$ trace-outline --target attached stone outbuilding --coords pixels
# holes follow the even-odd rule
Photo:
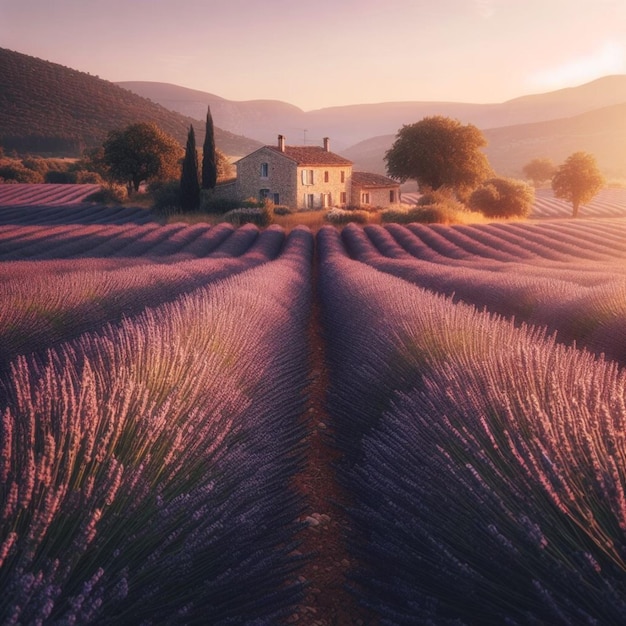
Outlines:
[[[385,208],[397,206],[401,203],[401,198],[400,185],[397,181],[385,176],[373,173],[354,171],[352,175],[351,205],[355,207],[364,209],[381,207]]]

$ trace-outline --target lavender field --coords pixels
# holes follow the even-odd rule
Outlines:
[[[614,215],[612,194],[607,212],[573,221],[550,215],[524,222],[450,226],[407,225],[323,227],[315,236],[304,226],[293,229],[172,224],[159,227],[143,209],[116,209],[84,202],[89,189],[9,189],[0,190],[0,624],[275,624],[316,622],[299,610],[309,584],[300,571],[318,557],[300,549],[303,521],[311,511],[307,495],[294,487],[306,462],[312,426],[311,381],[320,377],[311,354],[322,345],[329,446],[339,455],[333,469],[350,525],[344,540],[350,555],[344,583],[375,624],[617,624],[626,622],[626,208]]]

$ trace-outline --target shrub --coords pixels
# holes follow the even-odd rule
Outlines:
[[[0,179],[2,179],[6,182],[36,184],[45,182],[41,173],[27,168],[20,162],[15,162],[12,164],[6,164],[0,167]]]
[[[149,188],[153,201],[153,208],[160,213],[164,213],[174,212],[181,213],[180,192],[180,182],[175,180],[151,184]]]
[[[118,184],[109,183],[102,186],[100,190],[88,196],[86,199],[88,201],[106,204],[119,204],[125,201],[128,196],[126,187]]]
[[[363,224],[368,222],[368,212],[361,210],[352,210],[348,209],[332,208],[325,214],[325,220],[332,224],[337,225],[345,224],[353,222],[354,223],[359,223]]]
[[[290,208],[286,206],[282,205],[275,205],[273,211],[275,215],[283,216],[285,215],[289,215],[293,214],[294,211]]]
[[[106,183],[100,174],[94,171],[82,170],[75,171],[76,179],[76,184],[98,184],[102,185]]]
[[[392,208],[383,211],[381,215],[382,222],[389,223],[398,223],[402,224],[411,223],[452,223],[460,221],[457,218],[458,211],[455,211],[444,205],[437,203],[416,206],[407,210]]]
[[[40,157],[28,157],[21,160],[21,164],[27,169],[37,172],[43,176],[46,174],[49,169],[48,162]]]
[[[268,227],[273,221],[273,214],[270,204],[260,207],[239,207],[229,211],[224,214],[224,220],[236,226],[250,223],[260,227]]]
[[[243,201],[226,198],[215,198],[210,190],[201,190],[200,210],[204,212],[223,214],[236,209],[245,208],[258,208],[262,205],[259,201],[252,199],[248,199]]]
[[[77,178],[77,172],[64,171],[52,170],[45,171],[44,180],[45,183],[54,184],[74,184],[78,182]]]
[[[485,181],[470,195],[468,204],[472,209],[480,212],[487,217],[495,218],[527,217],[531,210],[534,200],[534,191],[532,187],[523,181],[509,178],[492,178]]]

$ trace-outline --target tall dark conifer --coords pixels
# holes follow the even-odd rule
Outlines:
[[[210,110],[210,106],[208,106],[206,120],[206,133],[203,148],[202,171],[202,189],[213,189],[217,181],[217,161],[215,148],[214,131],[213,122]]]
[[[183,211],[192,211],[198,209],[200,202],[200,186],[198,174],[198,158],[196,149],[195,134],[192,124],[188,133],[185,155],[182,166],[181,180],[180,185],[180,193],[181,207]]]

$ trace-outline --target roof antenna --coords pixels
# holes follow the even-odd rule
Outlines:
[[[309,129],[303,129],[304,141],[304,145],[306,145],[306,134],[308,130]]]

